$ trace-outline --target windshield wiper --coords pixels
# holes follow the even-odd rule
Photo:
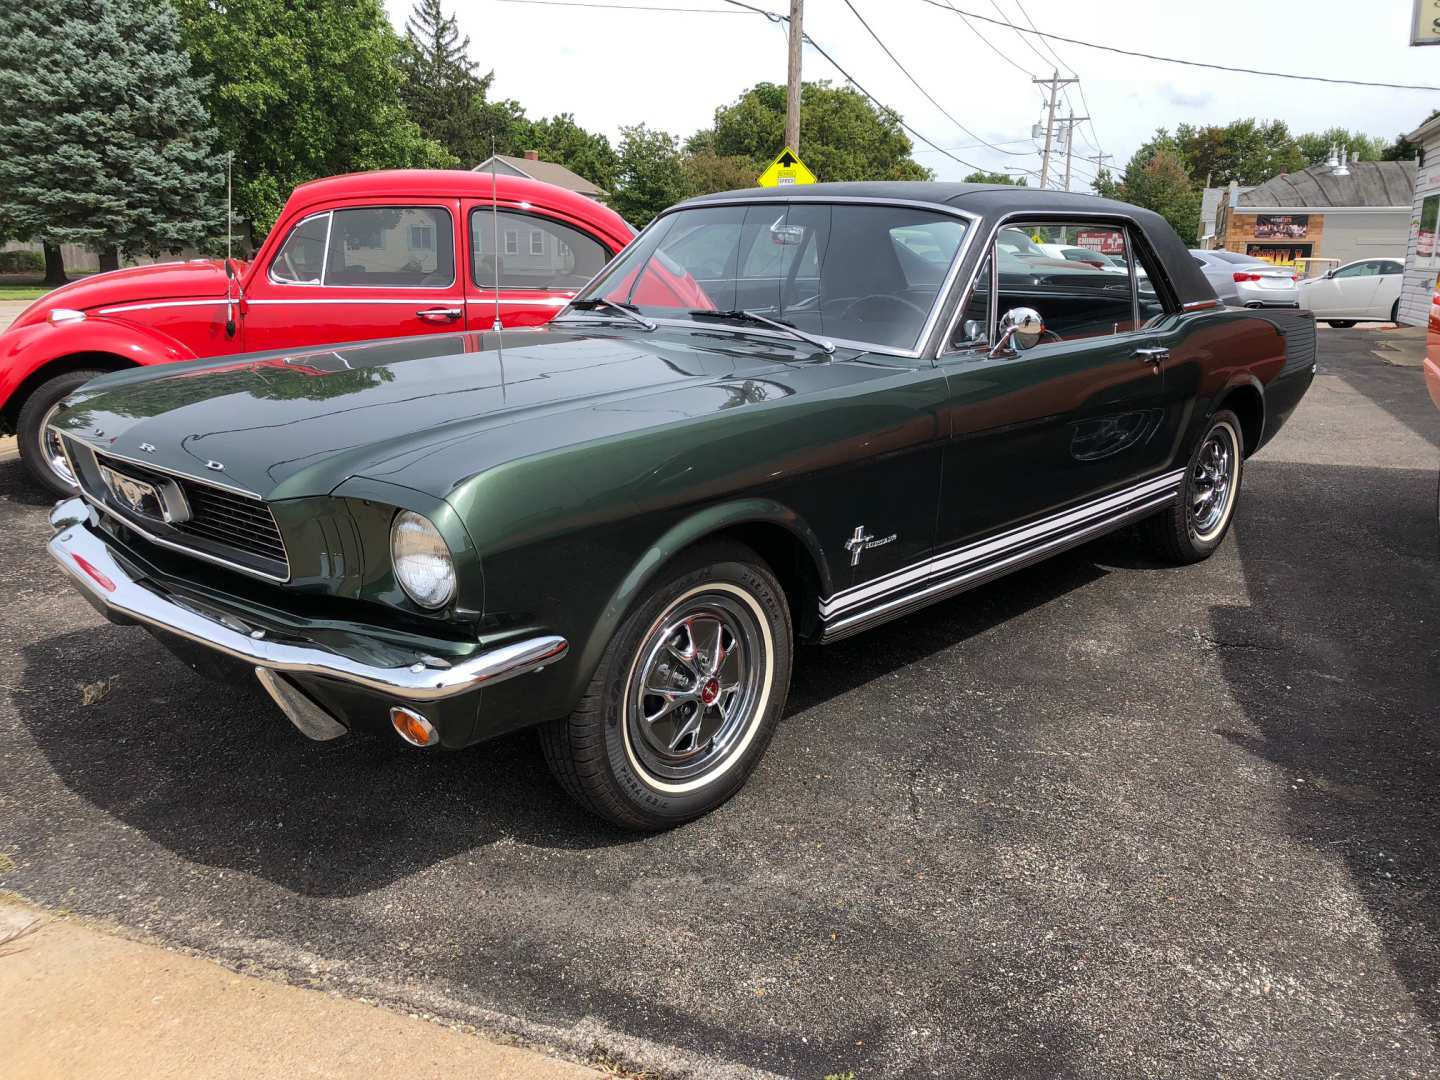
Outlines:
[[[757,323],[780,330],[820,348],[827,354],[833,354],[836,347],[831,341],[808,334],[789,324],[751,311],[739,309],[726,310],[704,309],[693,309],[688,312],[693,317],[720,318]]]
[[[657,328],[657,324],[640,314],[637,308],[633,305],[602,298],[592,298],[580,300],[571,300],[569,307],[580,310],[593,310],[604,308],[613,310],[638,324],[648,331],[653,331]]]

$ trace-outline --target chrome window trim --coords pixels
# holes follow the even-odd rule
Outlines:
[[[453,287],[457,282],[456,268],[453,261],[456,251],[455,219],[448,205],[419,202],[398,204],[380,203],[350,206],[339,206],[307,215],[295,224],[276,250],[276,257],[272,257],[266,270],[266,278],[272,284],[283,287],[338,289],[404,290],[422,292]],[[452,276],[446,283],[439,285],[348,285],[325,283],[334,214],[341,211],[369,209],[417,209],[438,210],[446,214],[451,223],[452,265]],[[322,275],[319,283],[297,282],[274,278],[273,273],[276,259],[295,230],[314,218],[328,215],[324,252],[322,256]],[[266,301],[248,300],[248,303],[262,303]],[[405,300],[396,302],[409,303],[414,301]]]
[[[857,196],[777,195],[773,197],[714,199],[677,204],[658,215],[625,246],[627,251],[660,222],[682,211],[725,206],[786,205],[797,203],[832,205],[873,205],[917,209],[960,219],[968,223],[965,233],[937,290],[926,318],[912,348],[906,349],[877,343],[827,337],[833,343],[870,352],[915,360],[923,359],[929,351],[927,344],[970,248],[981,219],[979,214],[943,203],[896,198]],[[794,340],[777,332],[763,332],[744,327],[728,327],[718,324],[711,329],[732,329],[739,333],[756,333],[781,340]],[[647,316],[663,325],[697,326],[694,320],[673,320],[651,315]],[[584,295],[609,268],[608,264],[577,293],[577,297]]]
[[[993,250],[994,241],[1001,227],[1018,220],[1068,222],[1077,219],[1081,221],[1091,220],[1119,224],[1123,229],[1139,228],[1134,219],[1128,215],[1104,211],[1084,212],[1039,210],[1035,211],[1014,211],[997,217],[991,227],[986,242],[986,250]],[[979,270],[978,264],[972,271],[938,346],[938,357],[943,360],[961,356],[969,350],[946,348],[952,339],[956,323],[968,304]],[[1178,295],[1169,281],[1167,270],[1166,281],[1178,301]],[[998,317],[998,291],[993,313]]]

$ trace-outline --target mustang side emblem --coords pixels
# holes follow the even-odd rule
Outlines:
[[[893,533],[886,537],[877,539],[865,531],[865,527],[861,525],[856,527],[852,536],[844,545],[845,549],[851,553],[851,567],[858,566],[863,551],[884,546],[896,540],[898,535]]]
[[[138,449],[142,452],[149,454],[154,454],[157,449],[154,444],[146,442],[142,442],[138,445]]]

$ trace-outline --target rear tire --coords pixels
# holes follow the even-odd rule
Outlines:
[[[100,369],[82,369],[67,372],[48,379],[33,391],[20,409],[16,423],[18,448],[22,462],[32,477],[42,486],[59,497],[74,496],[77,488],[57,444],[46,437],[45,426],[62,401],[86,382],[107,372]]]
[[[1151,545],[1163,559],[1180,565],[1198,562],[1208,558],[1223,540],[1232,520],[1239,496],[1244,454],[1242,429],[1238,417],[1231,410],[1220,410],[1215,414],[1187,464],[1180,496],[1165,510],[1143,522],[1142,529]]]
[[[651,831],[672,828],[718,808],[742,787],[767,747],[786,703],[793,652],[791,619],[785,593],[768,566],[752,550],[733,543],[710,543],[683,554],[665,569],[617,630],[574,713],[539,729],[544,757],[562,788],[583,807],[622,828]]]
[[[1350,328],[1356,325],[1355,320],[1326,320],[1328,325],[1332,328],[1342,329],[1346,328]]]

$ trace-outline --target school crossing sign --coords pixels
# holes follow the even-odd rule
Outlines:
[[[764,171],[758,179],[758,186],[776,187],[798,184],[812,184],[816,182],[816,177],[794,153],[787,146]]]

